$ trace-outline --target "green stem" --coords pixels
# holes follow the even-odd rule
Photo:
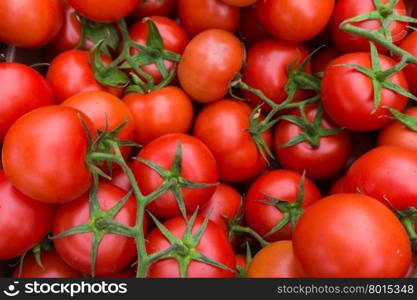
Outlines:
[[[270,243],[265,240],[256,232],[252,229],[248,227],[244,227],[239,225],[234,225],[229,229],[232,231],[236,233],[244,234],[248,234],[255,238],[257,240],[258,240],[262,247],[265,247],[269,245]]]

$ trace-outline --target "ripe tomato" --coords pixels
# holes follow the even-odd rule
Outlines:
[[[351,147],[348,132],[344,130],[337,134],[329,136],[320,137],[320,142],[317,148],[314,148],[308,141],[304,141],[293,146],[287,147],[282,147],[288,142],[300,135],[303,131],[300,127],[295,124],[285,120],[281,120],[275,129],[274,138],[274,148],[277,159],[283,168],[299,172],[306,171],[306,175],[311,179],[320,180],[328,178],[338,173],[344,166],[349,156]],[[305,114],[309,122],[314,122],[317,115],[317,105],[308,105],[305,110]],[[320,123],[320,127],[326,129],[336,129],[337,127],[329,118],[325,113]],[[297,109],[290,114],[294,116],[300,117],[300,111]],[[333,163],[328,164],[329,160]]]
[[[251,87],[262,91],[270,99],[277,103],[283,102],[288,97],[285,89],[288,79],[287,69],[289,64],[293,62],[297,62],[293,68],[297,68],[307,56],[308,52],[304,46],[285,42],[278,41],[274,39],[268,39],[260,42],[251,47],[247,55],[247,65],[243,72],[243,81]],[[244,90],[243,95],[250,100],[251,104],[255,106],[261,103],[261,98],[250,92]],[[303,100],[309,97],[307,91],[297,91],[295,100]],[[263,110],[267,111],[271,108],[263,106]],[[305,71],[310,73],[310,66],[308,66]]]
[[[247,278],[300,278],[301,276],[293,250],[293,245],[291,241],[280,241],[271,244],[260,250],[254,257],[248,269]]]
[[[414,64],[409,64],[404,68],[404,72],[406,76],[409,83],[410,89],[413,94],[417,95],[417,66],[413,65]],[[408,36],[401,42],[400,47],[408,52],[413,55],[417,55],[417,32],[413,32]]]
[[[256,7],[254,4],[253,6],[247,7],[242,9],[240,21],[239,32],[242,39],[246,44],[246,45],[250,46],[266,38],[270,37],[269,33],[266,30],[261,24],[258,19],[256,13]]]
[[[193,134],[207,145],[213,153],[217,161],[220,179],[227,182],[242,182],[253,179],[258,175],[267,167],[267,163],[259,151],[251,135],[247,130],[250,127],[249,120],[252,113],[250,106],[243,102],[230,99],[225,99],[206,106],[199,114],[196,120]],[[271,147],[271,131],[269,130],[262,134],[262,138],[267,146]]]
[[[177,8],[178,0],[163,0],[165,1],[157,0],[140,0],[139,2],[132,12],[130,16],[137,19],[141,19],[145,17],[154,16],[163,16],[170,17],[175,15]]]
[[[182,161],[181,176],[187,180],[195,183],[216,184],[218,181],[218,172],[215,159],[210,151],[205,144],[196,138],[185,134],[167,134],[156,139],[143,148],[137,157],[155,163],[166,170],[170,170],[177,148],[179,142],[181,142],[182,154]],[[139,161],[134,161],[132,167],[139,186],[144,195],[148,195],[155,191],[161,186],[163,179],[158,173]],[[181,213],[172,191],[168,191],[148,205],[148,210],[158,218],[167,218],[176,216]],[[217,188],[213,186],[204,188],[182,188],[182,194],[187,212],[193,212],[197,207],[201,206],[211,198]]]
[[[104,23],[108,23],[115,22],[127,16],[137,5],[139,0],[68,0],[69,4],[75,8],[79,13],[88,19],[98,22]]]
[[[21,64],[15,63],[0,63],[0,99],[2,99],[0,103],[0,142],[2,141],[11,125],[18,119],[26,113],[34,109],[42,106],[54,104],[55,100],[55,97],[49,83],[37,72],[31,68]]]
[[[91,175],[86,165],[85,160],[88,148],[88,137],[80,119],[82,119],[88,127],[93,138],[96,134],[96,130],[91,120],[83,113],[73,108],[58,106],[45,106],[32,111],[21,118],[13,124],[5,138],[3,146],[2,160],[5,173],[16,188],[29,197],[45,203],[63,203],[71,201],[79,197],[89,189],[91,182]]]
[[[417,153],[407,149],[391,146],[381,146],[370,151],[357,160],[348,171],[345,182],[345,192],[355,192],[359,191],[364,194],[375,198],[386,204],[386,199],[397,209],[402,210],[412,206],[417,207],[417,191],[414,186],[417,179]]]
[[[161,136],[170,133],[187,133],[190,129],[193,121],[194,111],[192,101],[182,89],[173,86],[169,86],[146,94],[132,93],[127,94],[123,100],[129,108],[135,121],[135,141],[140,144],[144,145]]]
[[[239,23],[240,9],[226,4],[220,0],[202,0],[198,1],[192,0],[178,0],[179,10],[179,16],[182,24],[187,31],[193,36],[194,36],[201,32],[211,29],[220,29],[232,32],[236,31]]]
[[[2,0],[0,3],[0,41],[20,47],[27,48],[38,48],[47,45],[58,34],[63,22],[63,8],[61,0],[33,0],[29,1],[11,0]]]
[[[220,0],[223,2],[229,5],[233,6],[242,7],[249,6],[253,4],[259,0]]]
[[[331,27],[333,39],[339,49],[345,52],[369,51],[369,40],[360,36],[345,32],[339,29],[339,25],[346,20],[375,10],[374,0],[363,0],[359,1],[355,0],[341,0],[336,3],[331,23]],[[404,22],[394,21],[390,28],[393,42],[398,42],[404,38],[407,34],[407,27],[408,23]],[[379,20],[368,20],[364,21],[351,24],[367,30],[377,30],[381,28],[381,24]],[[399,0],[395,7],[395,11],[399,14],[403,15],[407,14],[403,0]],[[388,53],[388,50],[379,45],[378,50],[383,53]],[[385,4],[391,0],[382,0],[380,3]]]
[[[134,259],[136,254],[136,247],[134,239],[119,235],[106,233],[98,246],[95,273],[99,276],[119,272],[129,265]],[[60,238],[54,240],[54,245],[57,251],[62,258],[68,265],[77,270],[84,273],[91,274],[91,259],[92,233],[82,233]],[[53,234],[57,235],[70,229],[88,222],[90,214],[89,207],[89,195],[85,194],[77,200],[59,207],[55,219],[53,227]],[[100,184],[98,191],[98,201],[102,210],[107,211],[113,207],[125,197],[127,192],[109,184]],[[132,195],[114,218],[114,220],[128,226],[134,226],[136,222],[136,200]],[[147,229],[147,223],[145,218],[144,227],[145,233]]]
[[[122,91],[119,89],[105,87],[99,84],[96,80],[90,63],[89,54],[87,51],[75,50],[68,50],[55,57],[50,66],[47,75],[47,79],[50,83],[59,103],[61,103],[70,97],[81,92],[92,91],[103,91],[108,92],[117,96],[120,96]],[[107,65],[112,61],[108,58],[102,55],[103,64]]]
[[[0,215],[2,216],[0,219],[0,260],[7,260],[18,256],[29,250],[43,239],[47,234],[51,228],[55,210],[53,206],[41,203],[31,199],[19,192],[6,177],[5,173],[0,169]]]
[[[340,66],[336,66],[342,64],[355,64],[367,68],[371,68],[371,58],[369,53],[362,52],[360,53],[352,53],[341,56],[332,62],[325,73],[323,78],[321,91],[324,107],[328,114],[337,124],[354,131],[371,131],[379,129],[391,121],[383,116],[391,115],[389,111],[382,107],[390,107],[395,109],[401,111],[406,107],[408,99],[402,95],[382,87],[381,96],[381,103],[379,108],[373,113],[374,107],[374,90],[371,78],[350,67]],[[408,90],[408,83],[404,73],[401,71],[391,76],[388,80],[404,89]],[[378,55],[382,70],[387,70],[396,64],[394,60],[384,55]],[[351,86],[355,86],[354,90]]]
[[[325,27],[329,21],[332,15],[334,7],[334,0],[320,0],[322,1],[310,0],[299,1],[297,0],[282,0],[278,1],[272,0],[257,1],[257,14],[260,21],[268,31],[278,39],[293,42],[302,42],[310,40],[319,34]]]
[[[232,34],[226,31],[214,29],[205,31],[194,38],[187,46],[178,67],[178,77],[182,87],[189,95],[193,99],[202,103],[209,103],[221,99],[226,95],[230,83],[243,64],[243,48],[240,41]],[[201,63],[202,56],[205,63]]]
[[[13,278],[82,278],[82,274],[76,270],[67,265],[53,248],[52,250],[41,252],[41,262],[43,267],[39,266],[35,259],[35,257],[33,253],[25,257],[23,263],[22,271],[20,274],[20,266],[17,266],[13,274]]]
[[[258,178],[250,187],[246,196],[245,217],[248,226],[262,236],[266,235],[282,220],[284,213],[274,206],[269,204],[260,203],[261,200],[266,201],[270,200],[265,195],[273,197],[277,199],[293,203],[298,197],[302,176],[295,172],[287,170],[274,170],[266,173]],[[304,194],[302,207],[306,208],[321,198],[320,192],[313,182],[305,177],[304,190]],[[274,241],[291,239],[292,229],[289,223],[280,230],[266,237],[266,241]]]
[[[216,262],[220,263],[234,270],[236,265],[233,250],[225,235],[219,227],[211,221],[209,221],[206,229],[200,241],[195,250]],[[227,277],[231,278],[235,276],[233,272],[201,262],[195,261],[191,261],[188,267],[187,276],[191,278],[220,278]],[[148,276],[152,278],[165,278],[180,277],[178,262],[174,259],[165,259],[157,261],[151,265]],[[168,248],[170,245],[168,241],[160,231],[156,228],[146,236],[147,244],[147,250],[148,254],[159,252]],[[163,224],[175,237],[181,239],[186,229],[186,225],[184,217],[180,216],[169,220]],[[192,234],[195,234],[201,227],[204,221],[203,217],[198,216],[192,228]]]
[[[333,60],[340,56],[341,56],[341,54],[339,50],[335,47],[327,47],[321,50],[315,55],[313,57],[311,64],[312,73],[315,74],[317,73],[326,71],[326,70]]]
[[[406,273],[411,261],[411,252],[410,241],[404,228],[398,219],[390,210],[373,198],[357,194],[339,194],[322,199],[310,207],[301,217],[294,231],[293,238],[294,251],[304,273],[310,277],[402,277]]]

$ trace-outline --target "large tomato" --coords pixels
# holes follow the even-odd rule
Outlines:
[[[403,277],[409,267],[411,260],[411,248],[409,239],[403,226],[394,214],[386,207],[373,198],[364,195],[354,194],[338,194],[323,199],[309,207],[301,217],[295,229],[293,237],[294,252],[306,277]]]
[[[257,14],[259,19],[266,29],[278,39],[293,42],[302,42],[310,40],[319,34],[325,27],[331,18],[334,6],[334,0],[306,0],[302,1],[296,0],[282,0],[278,1],[272,0],[257,1]]]
[[[0,41],[20,47],[27,48],[38,48],[47,45],[58,33],[63,23],[63,8],[61,0],[33,0],[29,1],[11,0],[2,0],[0,3]]]
[[[55,101],[55,97],[49,83],[37,72],[31,68],[21,64],[15,63],[1,63],[0,68],[0,142],[3,140],[9,128],[15,121],[26,113],[34,109],[42,106],[54,104]]]
[[[225,99],[207,106],[199,113],[196,120],[193,134],[207,145],[213,153],[217,161],[220,179],[227,182],[241,182],[253,179],[263,171],[267,166],[267,164],[257,147],[251,135],[247,130],[250,126],[249,122],[252,112],[250,106],[245,103],[235,100],[229,99]],[[267,146],[271,147],[271,130],[264,132],[261,136]]]
[[[140,0],[134,10],[132,11],[131,16],[137,19],[141,19],[145,17],[156,16],[165,16],[170,17],[175,15],[177,7],[178,0]]]
[[[194,38],[187,46],[178,67],[178,77],[182,87],[189,94],[191,98],[199,102],[206,103],[212,102],[220,99],[224,97],[228,91],[229,85],[233,78],[239,71],[243,63],[243,48],[241,42],[232,34],[223,30],[213,29],[201,33]]]
[[[11,182],[24,194],[38,201],[49,203],[64,203],[74,200],[82,195],[89,189],[91,182],[91,174],[86,165],[85,160],[89,145],[88,136],[81,122],[82,119],[94,138],[96,134],[96,130],[91,120],[83,113],[73,108],[60,106],[45,106],[32,111],[21,118],[13,124],[5,138],[3,146],[2,159],[4,170]]]
[[[43,239],[47,234],[51,228],[55,210],[53,206],[41,203],[31,199],[19,192],[6,177],[3,171],[0,170],[0,260],[7,260],[18,256],[29,250]]]

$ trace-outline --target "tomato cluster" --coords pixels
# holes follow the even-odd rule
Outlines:
[[[45,70],[15,62],[0,62],[0,261],[17,262],[8,275],[15,277],[246,277],[296,278],[305,277],[416,277],[417,232],[417,109],[417,34],[408,26],[417,23],[414,1],[399,0],[25,0],[1,0],[0,5],[0,42],[22,48],[40,48],[44,55]]]

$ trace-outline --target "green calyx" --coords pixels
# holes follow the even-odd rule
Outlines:
[[[34,256],[34,258],[37,264],[41,269],[45,269],[43,264],[42,261],[41,256],[44,251],[50,251],[51,249],[51,244],[49,238],[47,237],[39,243],[32,248],[32,249],[28,251],[23,253],[19,258],[19,268],[18,277],[22,277],[21,276],[23,269],[24,261],[28,252],[32,252]]]
[[[386,107],[391,113],[395,119],[404,125],[409,129],[417,132],[417,118],[402,113],[396,110],[389,107]]]
[[[247,241],[245,245],[246,247],[246,268],[242,268],[241,266],[237,266],[237,272],[236,277],[239,278],[245,278],[247,277],[248,269],[252,261],[252,255],[250,247],[248,242]]]

